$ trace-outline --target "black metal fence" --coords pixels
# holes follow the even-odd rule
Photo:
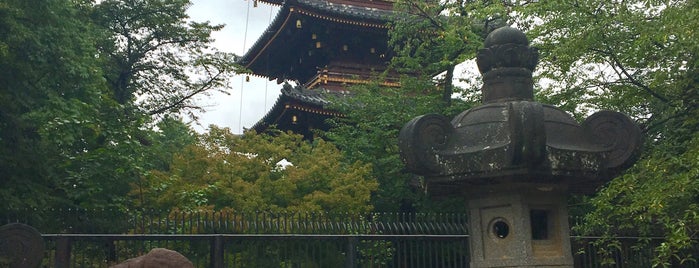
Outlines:
[[[450,235],[446,236],[432,235],[325,235],[303,234],[212,234],[190,235],[102,235],[98,234],[68,235],[58,235],[51,234],[43,236],[48,242],[47,256],[44,261],[46,267],[106,267],[133,257],[145,254],[152,248],[162,247],[176,250],[186,256],[198,267],[468,267],[468,255],[467,240],[466,236]]]
[[[33,226],[43,233],[46,249],[42,267],[106,267],[146,253],[151,249],[159,247],[173,249],[183,254],[198,267],[469,267],[468,230],[467,216],[461,213],[373,213],[360,215],[317,213],[239,213],[220,211],[216,212],[104,211],[90,211],[70,209],[50,210],[30,210],[7,212],[0,216],[0,223],[22,222]],[[598,238],[590,237],[571,237],[576,267],[651,267],[652,247],[638,248],[635,242],[640,238],[624,238],[618,248],[608,250],[613,253],[607,258],[596,256],[597,248],[588,243]],[[698,267],[696,263],[686,263],[676,267]]]
[[[27,209],[0,213],[0,223],[21,222],[35,227],[43,233],[62,233],[85,234],[108,233],[153,234],[322,234],[466,234],[468,229],[467,217],[466,213],[374,213],[358,214],[314,212],[306,213],[237,212],[229,211],[167,211],[145,210],[133,211],[66,209]]]
[[[335,214],[323,213],[240,213],[221,211],[184,212],[91,210],[62,209],[28,210],[8,212],[1,219],[3,223],[20,222],[33,226],[40,231],[47,242],[45,267],[105,267],[147,253],[151,248],[161,247],[175,250],[183,254],[199,267],[469,267],[469,257],[466,215],[461,213],[408,214],[404,213]]]

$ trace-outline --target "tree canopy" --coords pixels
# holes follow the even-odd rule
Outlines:
[[[419,211],[431,211],[441,208],[428,206],[432,201],[425,198],[420,179],[404,170],[404,165],[400,158],[398,148],[398,133],[406,122],[418,115],[429,113],[442,113],[451,115],[470,106],[473,102],[458,100],[448,107],[442,100],[442,93],[431,80],[417,79],[406,76],[401,79],[402,88],[388,88],[377,85],[361,85],[352,88],[353,98],[339,100],[335,102],[334,108],[344,113],[345,117],[336,118],[330,123],[334,126],[323,136],[339,147],[349,161],[360,161],[372,164],[372,174],[380,185],[371,200],[377,211],[400,211],[404,212]]]
[[[445,34],[444,40],[463,39],[464,34],[454,31],[420,30],[420,25],[443,25],[443,29],[476,29],[499,19],[504,24],[513,25],[525,31],[534,46],[539,48],[541,56],[535,77],[540,82],[536,86],[536,97],[538,101],[558,106],[580,119],[595,111],[607,109],[625,112],[639,123],[646,138],[646,144],[641,159],[634,167],[605,186],[582,206],[587,220],[577,229],[585,234],[604,235],[609,238],[618,235],[664,236],[666,241],[656,248],[656,266],[666,266],[691,259],[690,249],[696,246],[696,231],[699,227],[696,216],[696,206],[698,201],[696,148],[697,132],[697,54],[697,3],[690,1],[603,1],[596,0],[567,1],[428,1],[420,2],[405,0],[398,3],[409,8],[407,12],[417,15],[398,22],[393,40],[409,40],[398,49],[400,63],[436,63],[443,51],[458,51],[460,47],[447,42],[408,42],[423,35]],[[614,238],[598,242],[614,247]],[[460,18],[464,11],[469,11],[471,20]],[[402,65],[424,68],[425,64]],[[491,29],[485,26],[485,35]]]
[[[211,33],[222,29],[224,25],[212,25],[208,22],[198,22],[188,21],[186,10],[191,3],[187,0],[144,1],[140,0],[106,0],[100,2],[91,9],[92,20],[104,31],[104,40],[97,44],[100,50],[100,56],[105,58],[105,77],[116,101],[123,105],[132,105],[141,112],[150,115],[175,114],[184,112],[195,118],[195,113],[204,109],[195,103],[195,96],[209,93],[214,90],[225,93],[227,81],[236,70],[233,54],[221,52],[212,47]]]
[[[344,160],[339,150],[333,145],[320,139],[311,144],[300,135],[275,131],[269,134],[249,132],[241,136],[234,135],[227,129],[213,126],[195,143],[174,154],[170,167],[165,170],[153,170],[138,183],[133,184],[131,193],[138,202],[138,207],[164,209],[178,208],[182,210],[215,209],[225,209],[248,212],[260,211],[277,212],[333,212],[352,213],[367,212],[373,210],[369,203],[370,195],[378,186],[370,175],[370,165],[357,161],[349,162]]]
[[[4,1],[0,6],[0,64],[4,67],[0,77],[0,175],[0,200],[9,208],[26,205],[41,206],[54,202],[66,202],[67,194],[75,185],[63,179],[75,171],[71,162],[98,147],[104,134],[104,126],[109,124],[106,114],[114,109],[114,105],[107,100],[108,94],[102,82],[102,69],[95,57],[98,53],[93,44],[96,40],[94,29],[81,18],[82,13],[78,8],[63,1],[52,1],[40,4],[35,1]]]
[[[190,22],[185,12],[190,1],[173,0],[117,1],[11,1],[0,2],[0,61],[4,71],[0,76],[0,174],[0,200],[9,209],[28,206],[37,207],[52,205],[96,208],[128,206],[129,183],[136,181],[150,169],[167,166],[167,162],[156,156],[171,154],[182,147],[167,147],[174,142],[160,139],[154,129],[159,121],[168,122],[182,114],[200,109],[195,105],[194,97],[212,90],[223,90],[228,77],[236,70],[232,55],[218,52],[211,47],[210,33],[221,28],[207,23]]]
[[[592,110],[607,109],[623,111],[638,121],[646,138],[645,148],[642,159],[635,167],[606,186],[590,201],[593,208],[581,230],[611,236],[627,234],[647,236],[663,234],[666,242],[656,248],[656,266],[665,266],[690,258],[699,222],[696,215],[699,189],[697,182],[697,107],[699,79],[699,50],[696,33],[698,10],[695,1],[631,1],[617,2],[595,1],[558,2],[544,1],[523,6],[521,11],[525,16],[518,22],[531,28],[529,32],[542,54],[540,76],[553,82],[538,93],[542,100],[566,107],[573,113],[586,114]]]

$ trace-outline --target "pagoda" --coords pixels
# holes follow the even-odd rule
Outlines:
[[[326,119],[343,115],[329,108],[332,101],[351,95],[348,86],[376,81],[377,77],[385,72],[392,55],[388,48],[388,24],[392,13],[393,1],[379,0],[261,0],[255,1],[280,6],[280,10],[269,26],[255,43],[237,62],[251,72],[251,75],[264,77],[279,84],[284,83],[280,96],[274,105],[262,119],[251,128],[259,132],[264,132],[270,125],[284,131],[290,130],[311,139],[313,129],[328,130]],[[399,86],[397,75],[386,75],[381,81],[383,86],[395,87]],[[287,82],[292,82],[297,85],[293,86]]]

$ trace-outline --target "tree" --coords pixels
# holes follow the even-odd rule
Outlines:
[[[438,83],[442,86],[442,100],[448,107],[454,93],[462,93],[454,90],[453,82],[455,66],[469,59],[473,59],[478,49],[489,32],[498,27],[503,26],[509,15],[507,3],[488,1],[427,1],[401,0],[396,2],[395,9],[396,13],[389,32],[391,48],[396,52],[396,56],[392,59],[391,65],[404,73],[420,74],[424,80],[429,80],[441,73],[446,73]]]
[[[172,116],[189,112],[194,119],[194,111],[201,108],[194,105],[194,97],[215,90],[220,90],[234,70],[232,55],[218,52],[211,48],[211,32],[222,28],[208,23],[187,22],[186,9],[190,1],[172,0],[161,1],[147,0],[109,0],[97,4],[87,3],[80,6],[80,15],[96,38],[90,44],[97,49],[96,56],[100,64],[103,84],[108,90],[100,102],[111,103],[109,107],[100,111],[103,124],[94,147],[74,156],[60,167],[67,173],[62,176],[66,184],[74,188],[67,192],[73,204],[83,207],[108,207],[127,208],[131,202],[126,195],[129,191],[129,185],[140,181],[148,170],[167,167],[172,158],[161,158],[172,154],[172,150],[182,148],[169,146],[176,142],[159,139],[161,133],[152,131],[155,116],[164,122],[160,126],[184,136],[191,136],[191,130],[185,126],[168,128],[164,124],[173,125]]]
[[[637,120],[646,136],[646,143],[642,159],[629,171],[606,186],[590,201],[593,207],[580,231],[610,237],[626,234],[648,236],[664,235],[664,242],[655,248],[655,266],[666,266],[691,259],[691,249],[697,246],[695,239],[699,223],[696,215],[699,189],[697,182],[697,132],[699,69],[699,47],[696,42],[699,11],[695,1],[583,1],[565,2],[541,1],[527,6],[520,11],[524,16],[519,22],[526,27],[532,27],[529,32],[543,55],[539,75],[553,82],[538,95],[545,101],[560,105],[577,114],[587,114],[590,110],[607,109],[623,111]],[[616,239],[606,239],[599,242],[613,246]]]
[[[372,203],[377,211],[428,211],[435,208],[426,207],[428,200],[424,199],[424,194],[420,192],[420,180],[413,175],[404,170],[404,165],[400,159],[398,148],[398,133],[406,122],[418,115],[429,113],[439,113],[451,115],[472,104],[460,101],[451,106],[444,106],[441,100],[441,94],[432,81],[405,77],[401,82],[402,88],[386,88],[375,84],[371,85],[356,86],[352,88],[353,97],[334,101],[334,108],[346,115],[331,122],[332,128],[323,136],[339,147],[349,161],[360,161],[372,164],[372,176],[376,178],[379,184],[378,189],[372,198]]]
[[[221,29],[224,25],[212,25],[207,22],[189,22],[185,11],[190,4],[190,0],[105,0],[93,7],[93,20],[103,28],[104,41],[99,44],[100,56],[106,59],[104,74],[117,102],[128,107],[132,106],[140,113],[158,116],[183,112],[196,119],[195,112],[205,109],[196,104],[195,97],[208,94],[215,90],[224,93],[228,80],[236,70],[233,54],[220,52],[211,46],[212,40],[211,33]]]
[[[184,111],[191,106],[193,97],[221,87],[233,69],[231,55],[217,52],[209,48],[211,32],[221,27],[202,23],[186,22],[187,1],[102,1],[97,4],[87,0],[31,1],[11,1],[0,2],[0,38],[0,61],[3,67],[0,88],[0,200],[10,209],[21,207],[74,206],[86,208],[126,208],[130,202],[126,197],[131,183],[135,183],[151,169],[167,169],[172,158],[162,159],[188,142],[186,136],[192,136],[191,129],[180,124],[179,129],[169,115]],[[161,128],[169,132],[155,132],[154,114],[162,120]],[[162,140],[161,135],[170,135],[181,140]]]
[[[301,135],[280,132],[258,134],[251,132],[238,136],[231,134],[229,129],[211,126],[208,133],[202,135],[198,143],[186,147],[174,156],[170,168],[163,171],[153,169],[140,185],[133,185],[132,193],[140,202],[139,207],[164,209],[177,208],[188,211],[199,209],[231,209],[244,212],[255,211],[284,212],[339,212],[354,213],[371,211],[371,207],[369,203],[370,193],[376,189],[377,184],[370,176],[370,166],[357,161],[349,163],[343,160],[342,154],[330,143],[318,140],[311,144],[303,140]]]
[[[106,88],[101,82],[102,74],[93,44],[96,39],[90,24],[85,21],[76,5],[69,1],[11,1],[0,2],[0,63],[4,69],[0,77],[0,178],[0,200],[6,208],[33,206],[39,207],[54,203],[69,203],[68,193],[74,186],[63,179],[67,174],[65,167],[77,156],[96,147],[104,128],[103,112],[110,108],[110,102],[104,101]]]
[[[146,158],[151,165],[146,169],[163,170],[169,170],[174,155],[179,152],[184,148],[190,145],[197,143],[199,135],[191,128],[190,124],[183,122],[181,118],[167,115],[158,122],[154,131],[149,132],[150,136],[146,138],[149,142]]]

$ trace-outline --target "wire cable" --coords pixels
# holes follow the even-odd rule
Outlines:
[[[243,96],[245,77],[241,76],[240,98],[239,107],[238,129],[239,133],[243,134],[242,133],[242,114]],[[250,5],[250,1],[247,1],[246,19],[243,43],[243,51],[245,52],[247,48],[247,40],[249,21]]]

